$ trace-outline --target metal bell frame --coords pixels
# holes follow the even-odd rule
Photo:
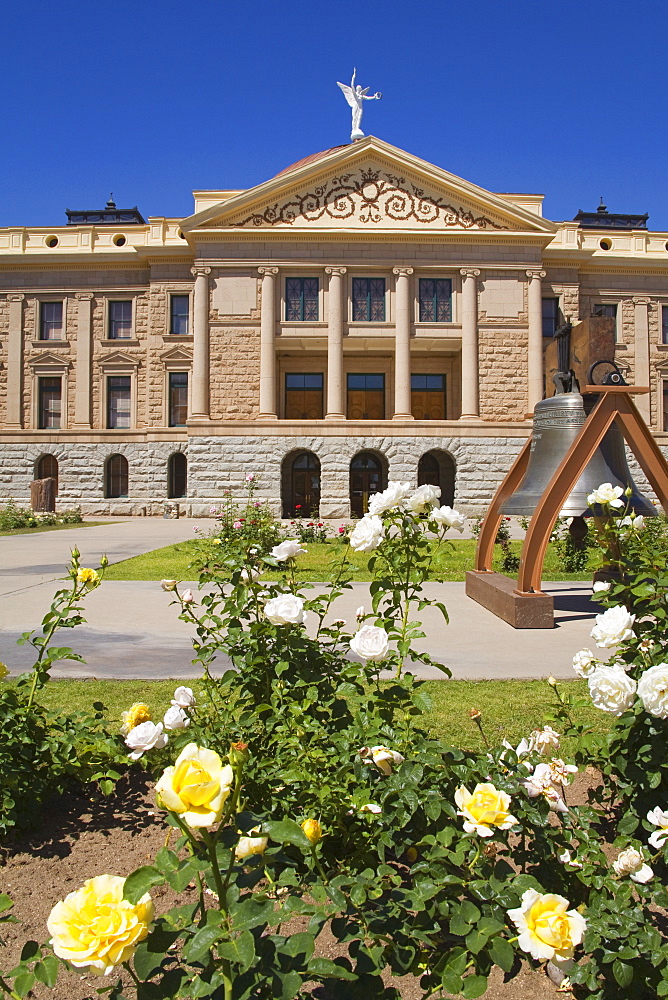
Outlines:
[[[666,513],[668,513],[668,464],[632,400],[631,395],[649,393],[649,387],[605,385],[587,385],[583,391],[587,393],[599,393],[599,398],[545,489],[531,519],[523,545],[517,585],[513,592],[514,600],[530,602],[538,598],[544,602],[549,596],[541,591],[544,559],[551,532],[559,512],[610,427],[616,422]],[[502,517],[500,510],[503,503],[515,493],[523,479],[528,465],[532,437],[530,437],[495,494],[482,524],[476,551],[475,570],[467,573],[467,594],[479,600],[480,587],[469,587],[470,578],[499,577],[491,568],[496,536]],[[495,601],[480,600],[493,611]],[[543,624],[524,627],[553,627]]]

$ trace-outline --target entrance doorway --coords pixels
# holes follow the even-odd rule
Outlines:
[[[36,464],[35,475],[36,479],[55,478],[55,485],[54,494],[58,495],[58,487],[59,469],[57,459],[52,454],[46,454],[41,456]]]
[[[320,503],[320,463],[316,455],[309,451],[302,451],[292,458],[288,456],[284,463],[284,474],[283,478],[284,490],[283,517],[312,517],[317,515]]]
[[[426,453],[420,458],[418,466],[418,486],[428,484],[437,486],[440,490],[440,505],[446,505],[452,507],[454,503],[455,491],[456,468],[454,460],[446,451],[435,450]]]
[[[186,497],[187,493],[187,461],[186,456],[182,453],[178,452],[173,454],[169,457],[168,464],[168,498],[174,498]]]
[[[361,517],[367,513],[369,497],[386,488],[387,479],[384,465],[380,457],[372,452],[365,451],[357,454],[352,460],[350,467],[350,493],[351,515],[355,517]]]

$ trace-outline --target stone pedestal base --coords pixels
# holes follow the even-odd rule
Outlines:
[[[520,594],[516,592],[517,581],[498,573],[467,571],[466,576],[465,592],[468,596],[516,629],[537,629],[554,628],[554,600],[552,596],[544,593]]]

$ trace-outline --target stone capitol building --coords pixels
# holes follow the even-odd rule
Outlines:
[[[162,514],[165,503],[178,503],[182,512],[201,517],[228,491],[242,496],[249,472],[257,476],[259,491],[283,517],[317,510],[326,518],[362,514],[369,495],[393,480],[439,484],[443,502],[480,514],[531,431],[531,411],[545,391],[544,347],[559,324],[606,316],[615,324],[615,358],[629,381],[652,389],[635,401],[662,445],[668,444],[668,234],[649,231],[646,216],[613,215],[605,209],[578,213],[572,221],[552,222],[542,216],[542,194],[492,193],[372,136],[301,159],[250,190],[194,191],[194,214],[186,218],[143,217],[136,208],[68,211],[66,225],[0,228],[0,500],[28,504],[32,479],[56,476],[59,508],[80,505],[85,514]]]

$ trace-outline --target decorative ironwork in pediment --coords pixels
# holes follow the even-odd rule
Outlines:
[[[280,201],[252,213],[239,221],[217,223],[228,228],[290,226],[298,222],[332,222],[348,223],[352,220],[369,227],[391,223],[412,222],[422,225],[448,229],[481,230],[490,229],[501,230],[510,228],[486,215],[477,215],[469,209],[449,203],[445,198],[429,193],[403,176],[398,176],[383,170],[371,168],[342,173],[302,194],[295,193]]]

